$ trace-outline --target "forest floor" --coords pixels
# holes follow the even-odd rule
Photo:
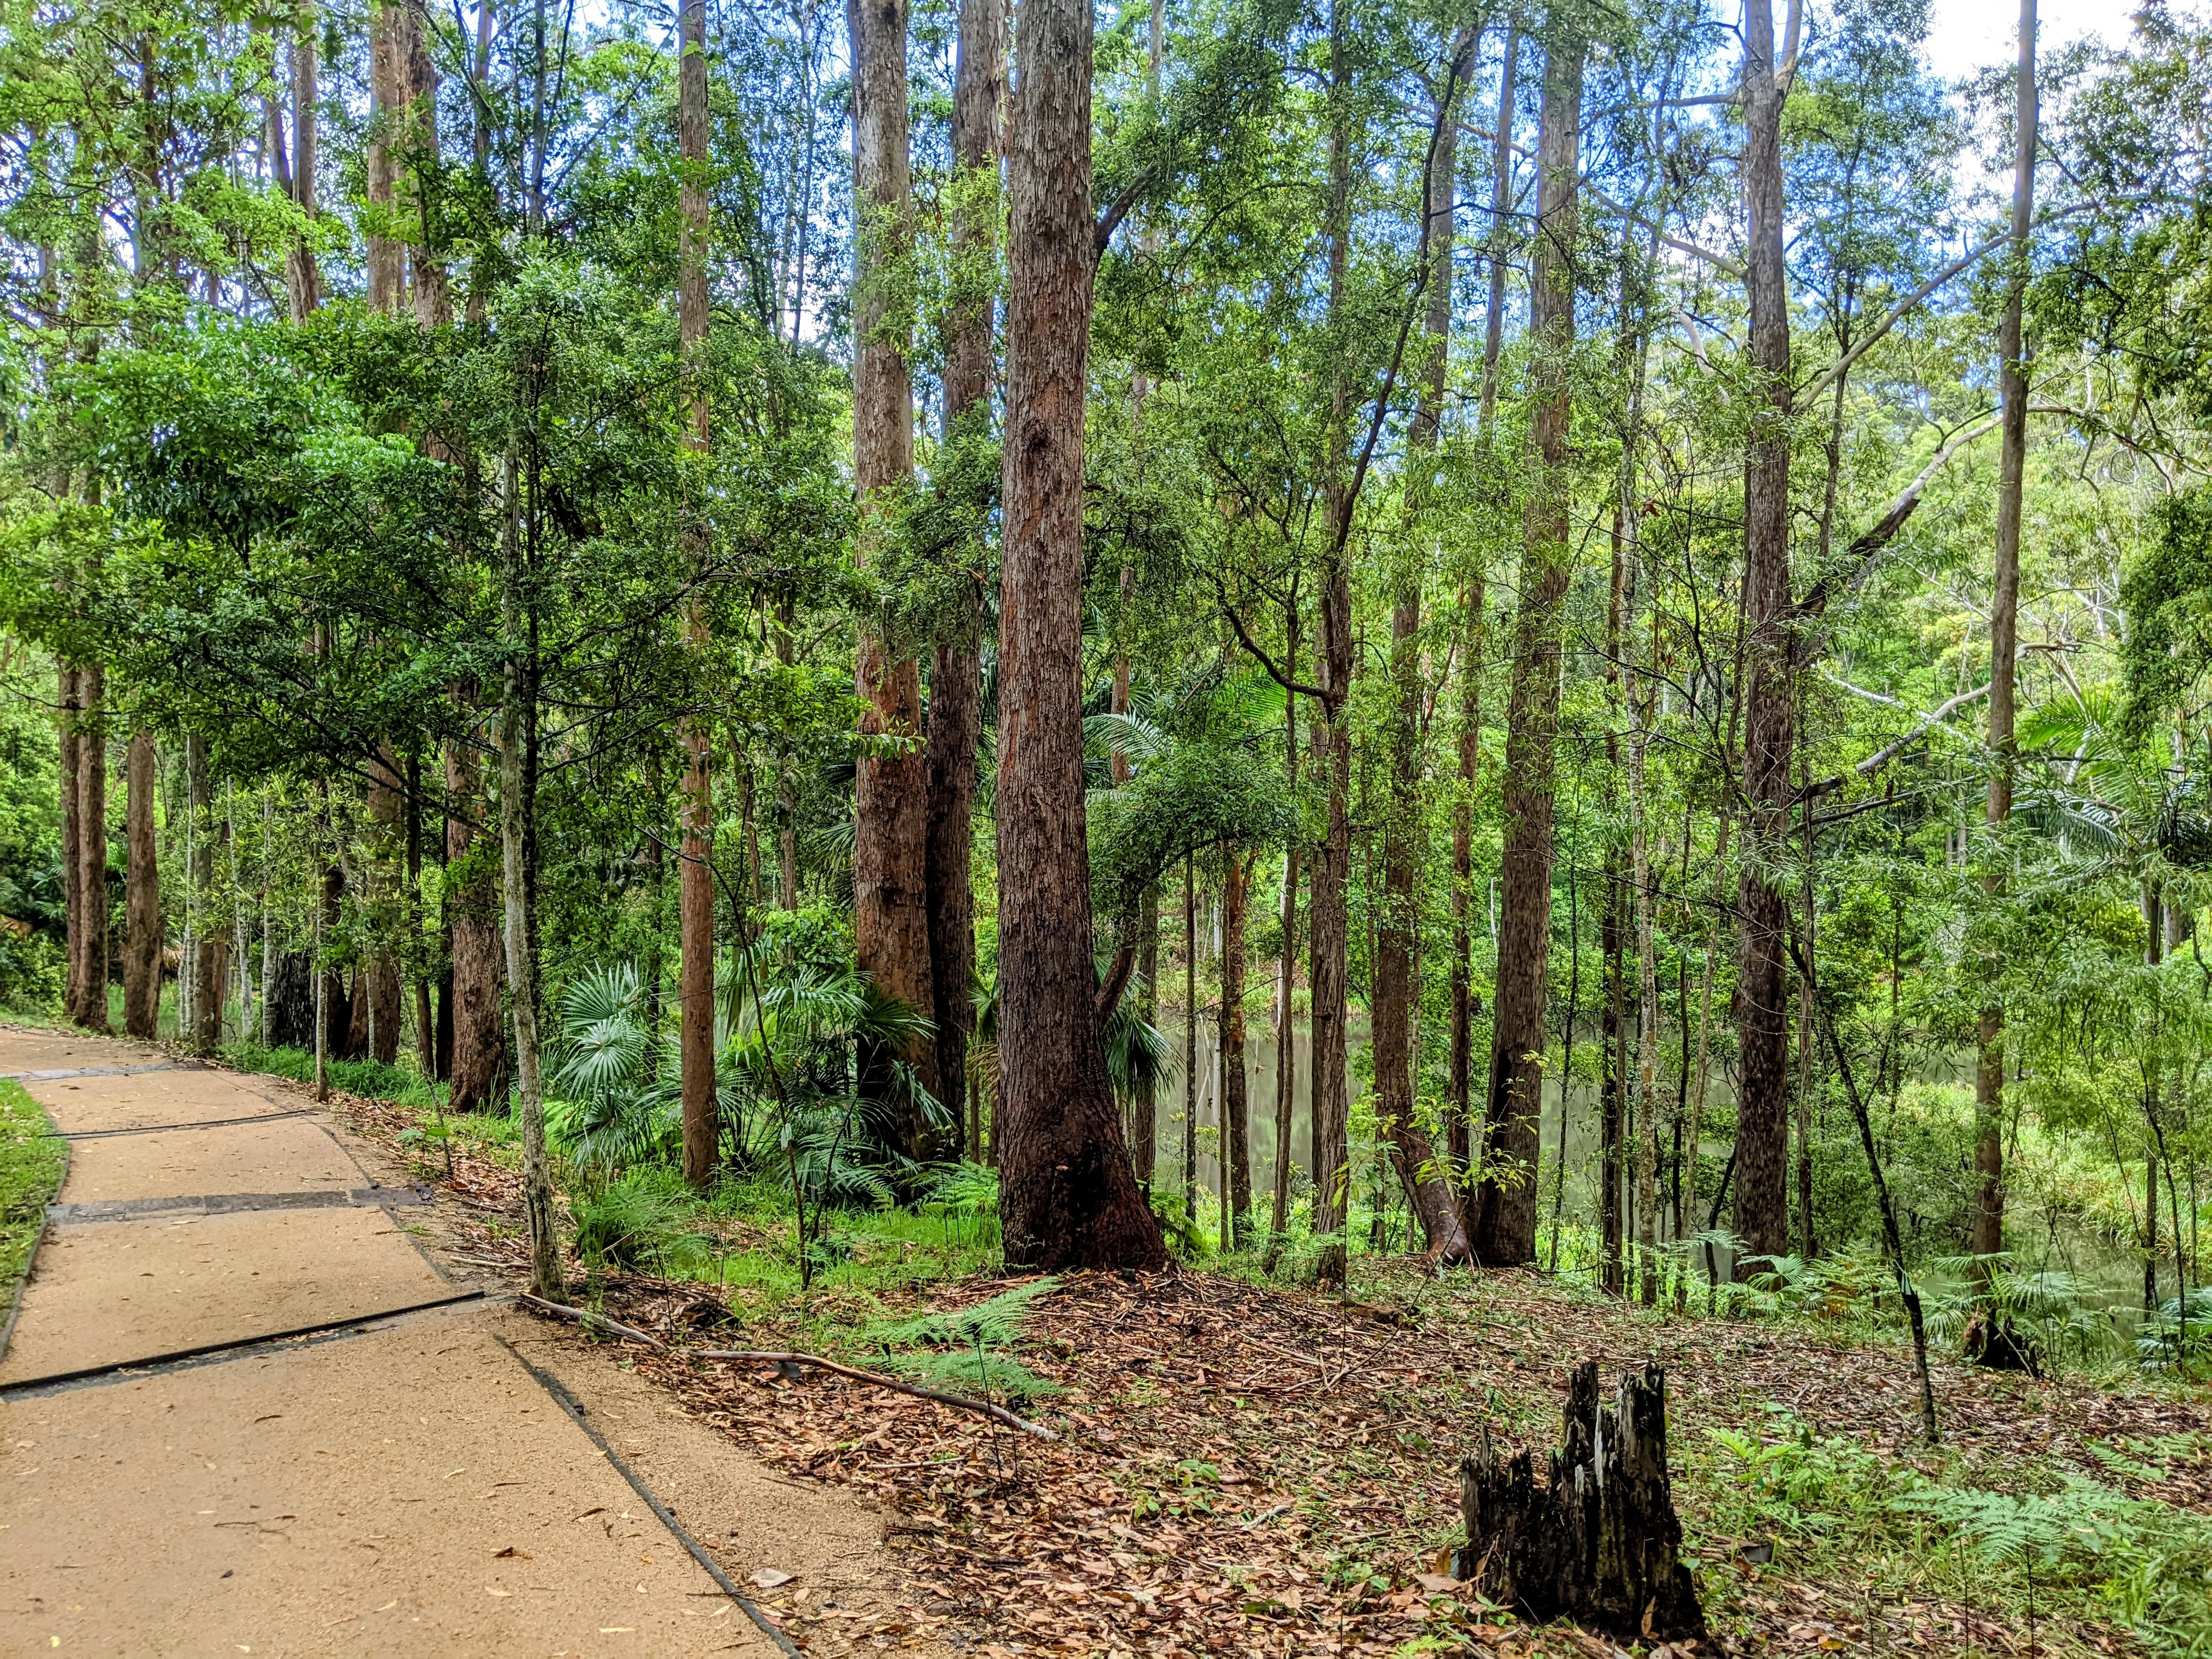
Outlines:
[[[1613,1659],[1615,1644],[1562,1625],[1531,1629],[1445,1576],[1459,1528],[1456,1464],[1484,1433],[1540,1451],[1555,1443],[1568,1374],[1591,1358],[1612,1378],[1648,1361],[1667,1368],[1676,1496],[1711,1632],[1677,1652],[2109,1653],[2182,1648],[2203,1636],[2212,1552],[2212,1410],[2202,1392],[2123,1372],[2040,1382],[1939,1362],[1934,1377],[1943,1440],[1922,1444],[1910,1355],[1864,1307],[1778,1322],[1639,1310],[1534,1273],[1430,1275],[1417,1261],[1357,1261],[1351,1296],[1261,1281],[1255,1267],[1027,1280],[969,1271],[978,1254],[915,1218],[851,1218],[844,1267],[807,1291],[792,1274],[789,1218],[770,1206],[696,1213],[714,1247],[684,1278],[574,1264],[591,1304],[666,1343],[662,1352],[507,1310],[499,1334],[576,1393],[786,1637],[807,1653],[1411,1655],[1433,1651]],[[442,1119],[384,1099],[336,1099],[342,1143],[388,1183],[417,1182],[435,1201],[398,1214],[450,1275],[494,1289],[520,1289],[525,1262],[514,1152],[499,1126]],[[804,1350],[988,1393],[1060,1436],[1041,1442],[960,1411],[824,1374],[696,1361],[686,1351],[726,1346]],[[499,1539],[479,1528],[450,1547],[479,1604],[499,1589]],[[18,1468],[54,1443],[16,1426],[52,1398],[1,1407]],[[1009,1327],[977,1330],[968,1356],[945,1310],[1020,1305]],[[398,1372],[364,1418],[423,1388],[451,1400],[456,1383]],[[257,1425],[235,1420],[229,1453],[252,1460]],[[602,1633],[568,1651],[625,1650]]]
[[[866,1606],[890,1571],[871,1507],[844,1493],[799,1486],[680,1410],[647,1382],[513,1309],[496,1276],[455,1247],[456,1197],[410,1188],[406,1164],[386,1145],[350,1133],[290,1085],[204,1066],[160,1050],[65,1034],[0,1028],[0,1074],[13,1074],[54,1124],[41,1157],[65,1144],[69,1163],[0,1364],[0,1652],[775,1654],[780,1644],[727,1588],[757,1572]],[[677,1516],[725,1578],[690,1552],[662,1510]]]
[[[935,1278],[910,1242],[896,1243],[875,1279],[795,1294],[760,1275],[720,1282],[603,1270],[587,1285],[594,1306],[670,1345],[664,1353],[554,1328],[570,1346],[618,1354],[686,1413],[801,1483],[861,1495],[878,1508],[903,1573],[876,1613],[827,1606],[795,1582],[761,1598],[799,1641],[1019,1653],[1580,1654],[1607,1659],[1615,1645],[1562,1625],[1531,1631],[1444,1575],[1459,1528],[1457,1463],[1484,1432],[1539,1451],[1553,1445],[1571,1370],[1595,1358],[1607,1379],[1649,1361],[1666,1367],[1677,1499],[1711,1633],[1678,1651],[2154,1652],[2201,1638],[2212,1551],[2212,1412],[2203,1393],[2123,1373],[2043,1382],[1938,1361],[1933,1379],[1943,1438],[1923,1443],[1910,1352],[1845,1307],[1834,1318],[1758,1322],[1639,1310],[1533,1273],[1431,1275],[1416,1261],[1358,1262],[1350,1297],[1186,1268],[1158,1276],[1075,1275],[1038,1287],[1004,1353],[975,1351],[973,1394],[1026,1372],[1034,1389],[1001,1396],[1062,1436],[1047,1443],[949,1408],[834,1376],[688,1359],[685,1348],[798,1349],[887,1370],[929,1314],[1005,1299],[1019,1278]],[[515,1174],[500,1146],[453,1138],[452,1170],[416,1164],[475,1206],[477,1256],[521,1281]],[[718,1250],[790,1255],[774,1220],[720,1224]],[[397,1143],[414,1118],[385,1102],[350,1102],[354,1123]],[[938,1356],[939,1381],[959,1388],[958,1352]]]

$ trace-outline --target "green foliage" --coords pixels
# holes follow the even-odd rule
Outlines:
[[[863,1328],[855,1340],[890,1346],[972,1347],[977,1345],[1002,1346],[1018,1336],[1033,1304],[1059,1289],[1059,1280],[1048,1277],[1024,1284],[965,1309],[921,1316],[913,1320]]]
[[[575,1207],[576,1249],[589,1267],[605,1264],[665,1277],[681,1277],[695,1273],[713,1258],[714,1241],[693,1229],[696,1202],[685,1188],[679,1172],[658,1168],[637,1171],[610,1183]]]
[[[0,1323],[14,1305],[17,1288],[46,1225],[46,1207],[58,1190],[67,1165],[67,1145],[52,1131],[45,1114],[19,1082],[0,1079]]]

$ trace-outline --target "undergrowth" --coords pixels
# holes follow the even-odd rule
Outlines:
[[[2016,1624],[2124,1625],[2153,1652],[2182,1654],[2212,1650],[2212,1522],[2155,1499],[2134,1497],[2121,1486],[2029,1455],[2010,1459],[1996,1469],[1946,1456],[1935,1474],[1887,1458],[1842,1435],[1823,1435],[1784,1407],[1769,1403],[1766,1423],[1747,1430],[1706,1427],[1707,1450],[1683,1448],[1685,1505],[1709,1535],[1771,1548],[1775,1563],[1790,1575],[1879,1584],[1886,1594],[1979,1609]],[[2150,1447],[2135,1455],[2100,1452],[2113,1474],[2142,1480],[2161,1478],[2167,1454],[2187,1455],[2186,1449]]]
[[[66,1166],[66,1143],[55,1134],[43,1111],[18,1081],[0,1079],[0,1322],[3,1322],[44,1226],[45,1208],[59,1188]]]

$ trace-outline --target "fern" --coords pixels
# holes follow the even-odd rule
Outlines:
[[[1003,1353],[984,1348],[972,1348],[965,1352],[928,1350],[890,1356],[882,1362],[887,1370],[928,1385],[957,1392],[1018,1401],[1061,1393],[1061,1389]]]
[[[1058,1279],[1046,1278],[1013,1289],[967,1309],[926,1315],[903,1322],[865,1327],[855,1340],[862,1343],[889,1347],[965,1347],[1002,1346],[1019,1335],[1032,1303],[1060,1288]]]

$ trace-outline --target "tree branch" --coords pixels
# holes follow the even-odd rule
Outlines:
[[[1848,545],[1841,568],[1823,574],[1802,599],[1792,607],[1792,623],[1800,623],[1818,619],[1838,592],[1860,586],[1870,573],[1879,556],[1916,510],[1928,484],[1960,448],[1998,427],[1999,416],[1991,416],[1954,436],[1942,447],[1918,476],[1891,502],[1879,520]],[[1799,663],[1809,661],[1818,650],[1808,647],[1799,653]]]
[[[1838,773],[1806,787],[1797,796],[1798,802],[1804,805],[1838,791],[1853,775],[1863,777],[1872,775],[1905,749],[1937,726],[1959,709],[1987,696],[1991,688],[1987,683],[1977,689],[1959,694],[1925,715],[1913,729],[1856,764],[1850,773]]]

